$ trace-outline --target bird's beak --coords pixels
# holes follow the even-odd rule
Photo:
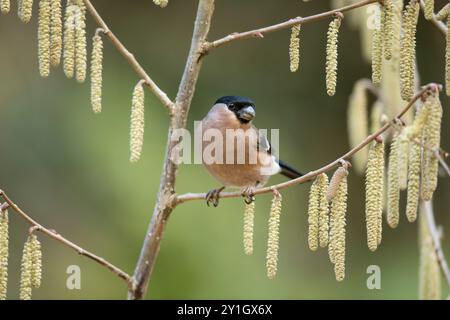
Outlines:
[[[247,121],[251,121],[255,116],[256,114],[255,110],[252,106],[248,106],[238,111],[239,117],[239,118]]]

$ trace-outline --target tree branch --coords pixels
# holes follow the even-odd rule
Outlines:
[[[382,2],[382,0],[366,0],[348,5],[343,7],[318,14],[302,18],[303,17],[298,17],[270,26],[252,30],[238,33],[234,33],[214,41],[206,43],[203,49],[203,54],[207,54],[210,50],[229,44],[233,41],[238,40],[242,40],[252,38],[262,39],[266,33],[269,33],[286,29],[298,24],[302,25],[326,19],[331,17],[338,12],[345,12],[377,2]]]
[[[61,243],[75,251],[79,254],[88,258],[96,262],[102,266],[106,268],[115,274],[120,278],[125,281],[128,287],[130,288],[132,284],[130,276],[119,268],[114,265],[103,258],[96,255],[84,249],[67,239],[62,236],[55,231],[47,228],[37,222],[33,219],[26,213],[7,196],[4,191],[0,190],[0,195],[5,201],[6,205],[4,204],[1,206],[3,210],[8,207],[14,210],[17,214],[38,231]]]
[[[395,119],[400,118],[414,105],[416,101],[422,97],[424,93],[437,87],[441,90],[441,85],[432,84],[428,84],[419,91],[415,95],[398,115],[391,121],[387,123],[377,131],[369,136],[358,145],[334,161],[314,171],[312,171],[298,178],[275,185],[254,190],[254,195],[272,192],[274,190],[279,190],[309,181],[322,173],[328,172],[340,164],[342,160],[348,159],[371,142],[381,134],[390,128],[393,124]],[[186,193],[186,194],[175,196],[173,200],[173,206],[189,201],[196,200],[204,200],[206,197],[206,193]],[[220,198],[233,198],[242,196],[241,192],[229,192],[225,193],[220,193]]]
[[[441,269],[443,273],[448,286],[450,287],[450,272],[449,267],[444,254],[441,244],[439,232],[435,221],[432,203],[431,201],[423,202],[424,208],[425,213],[428,226],[432,239],[433,244]]]
[[[146,85],[148,86],[151,91],[161,102],[168,110],[171,116],[173,115],[174,109],[174,103],[170,100],[165,92],[160,89],[157,85],[150,77],[134,56],[121,42],[114,34],[109,28],[90,1],[91,0],[83,0],[86,5],[88,11],[91,15],[99,27],[103,29],[105,35],[109,38],[111,42],[122,55],[128,62],[141,79],[145,80]]]
[[[429,20],[444,36],[445,37],[447,33],[447,27],[443,22],[438,20],[435,18],[435,14],[433,14],[433,16],[431,20]],[[424,9],[425,11],[425,4],[423,0],[420,0],[420,5],[423,11]]]
[[[134,283],[133,289],[128,291],[128,299],[143,299],[147,291],[149,282],[159,251],[162,238],[167,221],[173,209],[173,199],[175,187],[176,174],[178,167],[171,159],[172,150],[177,145],[177,141],[172,141],[171,137],[173,130],[185,127],[189,110],[194,93],[198,77],[202,64],[201,53],[208,34],[214,9],[214,0],[200,0],[198,6],[191,45],[183,75],[180,84],[175,105],[175,110],[169,130],[165,161],[160,183],[157,201],[155,205],[153,213],[135,270],[133,277]]]

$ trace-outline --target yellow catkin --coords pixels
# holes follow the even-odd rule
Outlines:
[[[30,236],[31,248],[31,258],[32,262],[31,277],[31,284],[33,288],[39,288],[41,284],[42,274],[42,254],[41,245],[36,235],[34,235],[34,234]]]
[[[103,44],[102,39],[100,35],[96,34],[93,38],[93,46],[91,60],[91,103],[94,113],[100,113],[102,109],[102,88],[103,52]]]
[[[51,10],[50,4],[50,0],[40,0],[39,5],[38,31],[38,47],[39,65],[40,75],[45,78],[49,76],[50,72],[50,14]]]
[[[279,244],[279,232],[280,218],[282,203],[282,199],[281,194],[275,191],[272,201],[270,215],[268,225],[268,237],[267,250],[266,261],[267,277],[272,280],[276,275],[277,271],[278,258]]]
[[[9,245],[9,227],[8,214],[7,210],[1,211],[0,209],[0,300],[5,300],[7,292],[8,272]]]
[[[53,67],[59,66],[61,58],[62,48],[62,15],[61,0],[51,0],[51,12],[50,35],[51,43],[50,62]]]
[[[329,181],[328,180],[328,176],[324,173],[323,173],[317,177],[320,179],[319,208],[319,245],[323,248],[327,246],[329,241],[329,207],[326,195],[328,188]]]
[[[437,13],[436,14],[435,18],[438,20],[443,20],[447,19],[448,16],[450,12],[450,3],[448,3]]]
[[[409,158],[408,181],[407,196],[406,215],[408,222],[412,222],[416,221],[419,202],[420,180],[421,162],[421,158],[422,150],[421,146],[413,142],[410,149]]]
[[[250,204],[246,204],[245,207],[244,216],[243,239],[244,251],[246,255],[252,255],[253,253],[253,243],[254,225],[255,203],[253,200]]]
[[[415,83],[415,64],[416,30],[420,6],[418,0],[411,0],[407,5],[403,17],[403,32],[401,40],[400,70],[400,75],[401,95],[403,100],[407,101],[411,99],[414,93]]]
[[[445,87],[446,95],[450,97],[450,32],[446,32],[446,42],[445,61]],[[447,17],[447,30],[449,30],[450,24],[450,17]]]
[[[32,267],[33,269],[32,262],[32,244],[29,237],[24,245],[21,264],[20,292],[20,300],[30,300],[32,293]]]
[[[409,126],[409,130],[407,131],[407,135],[408,139],[413,140],[422,135],[423,130],[428,120],[428,117],[431,111],[433,102],[429,99],[427,99],[424,104],[422,108],[417,112],[413,122],[411,126]]]
[[[5,14],[9,13],[10,9],[10,0],[0,0],[0,9],[1,13]]]
[[[332,201],[337,194],[340,184],[343,179],[347,177],[348,173],[348,171],[346,167],[339,167],[334,173],[331,179],[327,190],[326,197],[328,202]]]
[[[141,81],[135,86],[132,99],[131,119],[130,132],[130,162],[137,162],[140,158],[143,145],[144,137],[144,89]]]
[[[399,136],[398,149],[398,174],[399,186],[400,190],[406,190],[407,186],[408,178],[408,169],[409,151],[410,145],[409,140],[407,136],[407,132],[409,128],[405,128]]]
[[[425,3],[424,9],[424,13],[425,19],[430,20],[433,18],[434,12],[434,0],[424,0],[424,5]]]
[[[369,154],[366,172],[366,218],[367,240],[368,247],[372,251],[376,250],[381,240],[378,239],[381,232],[378,228],[380,227],[379,222],[382,218],[383,204],[384,174],[384,142],[374,142],[370,149]]]
[[[291,72],[295,72],[299,69],[299,65],[300,51],[299,53],[300,41],[299,36],[301,28],[301,25],[296,25],[291,28],[291,32],[289,50],[290,66],[290,70]]]
[[[308,244],[309,248],[313,251],[317,250],[318,246],[319,221],[319,217],[320,209],[319,210],[320,203],[321,180],[318,176],[311,186],[309,195],[308,214]]]
[[[337,18],[330,22],[327,35],[326,58],[326,87],[328,96],[332,96],[335,94],[337,78],[338,56],[338,36],[339,30],[341,23],[341,18],[337,17]]]
[[[31,20],[32,16],[32,12],[33,0],[19,0],[18,5],[18,16],[21,21],[25,23],[27,23]]]
[[[63,50],[64,65],[63,66],[65,75],[69,78],[73,78],[74,74],[75,60],[75,18],[77,11],[77,6],[72,4],[70,0],[68,0],[65,14],[64,33],[64,52]]]
[[[383,37],[383,42],[384,56],[386,60],[390,60],[392,57],[393,42],[395,36],[394,31],[394,27],[395,11],[393,0],[384,0],[383,11],[383,17],[382,21],[383,23],[382,27]]]
[[[347,176],[345,175],[343,179],[341,179],[336,195],[331,203],[330,216],[330,236],[329,253],[330,259],[334,265],[335,276],[337,281],[342,281],[345,276],[345,232],[346,218],[345,218],[347,207]]]
[[[86,16],[85,18],[86,10],[84,2],[80,1],[78,5],[78,12],[75,17],[75,71],[76,71],[75,75],[77,82],[82,83],[86,80],[87,61],[87,52],[86,29]]]
[[[388,225],[392,228],[396,228],[398,224],[399,220],[399,206],[400,190],[399,186],[398,163],[398,155],[399,139],[397,135],[392,139],[390,151],[388,169],[388,183],[387,216],[387,221]]]
[[[383,49],[383,32],[382,27],[384,18],[383,14],[380,9],[381,5],[378,3],[377,11],[378,19],[377,17],[376,22],[372,32],[373,32],[372,39],[372,82],[375,84],[381,84],[382,74]]]
[[[169,1],[167,0],[153,0],[154,4],[161,7],[162,8],[166,7],[167,6]]]
[[[356,82],[350,95],[347,114],[347,121],[349,141],[350,147],[353,148],[368,136],[368,123],[367,106],[366,83],[365,79]],[[364,147],[364,149],[352,156],[355,171],[358,173],[363,173],[367,160],[367,155],[368,149]]]
[[[443,112],[441,103],[437,94],[436,96],[432,95],[427,99],[431,99],[431,103],[432,103],[429,115],[424,130],[424,144],[432,150],[424,150],[424,165],[423,174],[422,195],[422,199],[426,201],[431,200],[433,193],[437,187],[439,162],[433,151],[440,147],[440,138],[442,115]]]
[[[441,291],[440,269],[437,256],[433,244],[424,212],[421,210],[419,222],[420,240],[419,245],[420,249],[419,278],[419,299],[424,300],[436,300],[441,299],[442,292]]]

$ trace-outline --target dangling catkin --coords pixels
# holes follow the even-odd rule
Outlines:
[[[24,245],[21,264],[20,292],[20,300],[30,300],[32,292],[32,272],[33,268],[32,261],[32,243],[29,236]]]
[[[160,6],[162,8],[166,7],[168,4],[168,0],[153,0],[154,4]]]
[[[1,13],[5,14],[9,13],[10,9],[10,0],[0,0],[0,9]]]
[[[327,34],[326,59],[326,86],[328,96],[333,96],[335,94],[337,78],[338,56],[338,34],[341,23],[342,18],[339,16],[329,23],[329,28]]]
[[[330,235],[329,254],[331,262],[334,264],[334,268],[335,276],[337,281],[342,281],[345,276],[345,228],[346,220],[345,218],[347,206],[347,174],[340,181],[336,195],[332,200],[330,212]]]
[[[408,222],[414,222],[417,217],[417,213],[419,202],[420,179],[421,163],[422,150],[421,146],[415,143],[411,143],[409,158],[408,181],[407,196],[406,215]]]
[[[437,187],[438,177],[438,169],[439,163],[432,150],[436,150],[440,147],[440,136],[442,116],[443,111],[438,94],[429,96],[432,102],[430,113],[428,117],[427,123],[424,129],[424,144],[432,149],[430,150],[424,150],[424,166],[423,173],[422,194],[422,198],[425,202],[431,200],[433,193]]]
[[[419,299],[424,300],[436,300],[441,299],[441,288],[440,269],[436,252],[433,245],[433,241],[429,230],[424,210],[421,210],[419,219],[420,243],[420,253],[419,276]]]
[[[7,210],[1,211],[0,209],[0,300],[5,300],[7,292],[8,270],[9,245],[9,225],[8,214]]]
[[[337,194],[340,185],[342,180],[347,177],[348,173],[347,167],[341,166],[334,173],[331,179],[327,190],[326,197],[328,202],[332,201]]]
[[[267,249],[266,262],[267,276],[269,279],[273,279],[277,272],[278,255],[279,247],[279,232],[280,218],[282,203],[282,198],[281,194],[277,191],[275,191],[272,201],[270,215],[268,225],[268,238]]]
[[[401,40],[400,70],[401,95],[403,100],[407,101],[411,99],[414,93],[415,83],[415,58],[416,36],[416,30],[420,6],[418,0],[410,0],[406,7],[403,17],[403,32]]]
[[[61,58],[62,46],[62,15],[61,0],[51,0],[51,12],[50,35],[51,43],[50,52],[50,60],[53,67],[59,66]]]
[[[289,49],[290,65],[290,70],[291,72],[295,72],[298,70],[299,66],[299,61],[300,55],[299,51],[300,41],[299,36],[301,28],[301,24],[297,24],[299,25],[296,25],[291,28],[291,32]]]
[[[398,159],[399,139],[398,135],[393,138],[391,144],[388,167],[388,188],[387,211],[387,219],[388,225],[392,228],[396,228],[398,224],[399,220],[399,206],[400,190],[399,186],[398,163]]]
[[[408,131],[407,130],[407,135],[408,139],[413,140],[422,135],[423,130],[428,120],[428,117],[431,111],[432,107],[432,100],[428,99],[427,99],[421,109],[417,112],[413,122]]]
[[[408,178],[408,167],[409,149],[410,143],[409,145],[409,140],[407,137],[407,132],[409,128],[408,127],[403,129],[402,133],[399,135],[398,150],[398,172],[399,186],[400,190],[406,190],[407,186]]]
[[[430,20],[433,18],[434,12],[434,0],[424,0],[424,5],[425,3],[424,9],[424,13],[425,19]]]
[[[41,284],[42,274],[42,254],[40,241],[38,240],[36,235],[32,234],[30,239],[31,245],[31,258],[32,262],[31,277],[31,284],[33,288],[39,288]]]
[[[75,17],[75,63],[76,79],[79,83],[83,83],[86,78],[87,61],[86,28],[86,24],[85,19],[86,9],[83,1],[79,1],[78,8],[78,12]]]
[[[50,8],[50,0],[40,0],[39,5],[38,31],[38,49],[39,65],[40,75],[45,78],[49,76],[50,72]]]
[[[395,10],[393,0],[384,0],[383,10],[382,14],[383,14],[382,22],[383,42],[384,56],[386,60],[390,60],[392,57],[393,43],[395,35],[394,32],[394,20],[396,17],[394,10]]]
[[[135,87],[134,90],[132,100],[131,118],[130,133],[130,162],[137,162],[139,159],[141,154],[144,138],[144,90],[143,85],[141,80]]]
[[[443,20],[447,19],[448,16],[450,12],[450,3],[447,3],[435,16],[435,18],[438,20]]]
[[[383,26],[384,14],[380,11],[381,4],[377,4],[377,14],[378,18],[376,20],[376,24],[373,30],[372,41],[372,82],[375,84],[381,84],[382,74],[383,48]]]
[[[348,132],[350,148],[353,148],[368,136],[368,125],[367,104],[366,85],[364,80],[361,80],[356,82],[350,95],[347,114]],[[352,158],[355,170],[359,173],[363,173],[367,160],[367,148],[365,148],[354,154]]]
[[[252,255],[253,253],[253,244],[254,224],[255,204],[255,200],[250,203],[245,205],[244,217],[243,238],[244,251],[246,255]]]
[[[97,33],[93,38],[93,46],[91,60],[91,103],[94,113],[100,113],[102,109],[102,86],[103,52],[103,44],[101,36]]]
[[[366,217],[367,239],[367,243],[370,250],[374,252],[377,248],[379,243],[378,237],[382,230],[378,230],[379,226],[379,222],[382,218],[383,203],[384,173],[384,142],[379,142],[377,141],[370,147],[366,173]]]
[[[329,241],[329,207],[326,195],[328,188],[329,180],[328,182],[328,177],[324,172],[318,176],[320,188],[319,199],[319,245],[323,248],[327,246]]]
[[[309,197],[308,214],[308,223],[309,227],[308,234],[308,242],[309,248],[313,251],[317,250],[320,239],[320,246],[325,247],[328,243],[328,202],[326,198],[326,193],[328,186],[328,179],[327,174],[323,173],[318,175],[311,186]]]
[[[18,16],[21,21],[25,23],[27,23],[31,20],[32,14],[32,12],[33,0],[19,0],[18,5]]]
[[[73,78],[74,74],[75,60],[75,17],[77,13],[78,7],[72,4],[70,0],[68,0],[65,14],[64,33],[64,50],[63,54],[64,60],[64,71],[65,75],[69,78]]]

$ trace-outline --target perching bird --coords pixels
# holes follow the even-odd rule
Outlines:
[[[263,186],[271,176],[280,173],[291,179],[303,176],[300,172],[289,166],[274,156],[269,140],[251,123],[256,114],[254,102],[247,98],[238,96],[224,96],[216,101],[212,108],[203,120],[197,130],[201,130],[203,152],[202,161],[209,173],[221,183],[223,187],[209,191],[206,198],[208,207],[210,203],[217,207],[220,192],[226,187],[235,187],[240,188],[247,204],[254,200],[253,193],[255,188]],[[227,139],[227,131],[231,138]],[[240,146],[239,140],[242,142]],[[229,134],[234,134],[234,137]]]

